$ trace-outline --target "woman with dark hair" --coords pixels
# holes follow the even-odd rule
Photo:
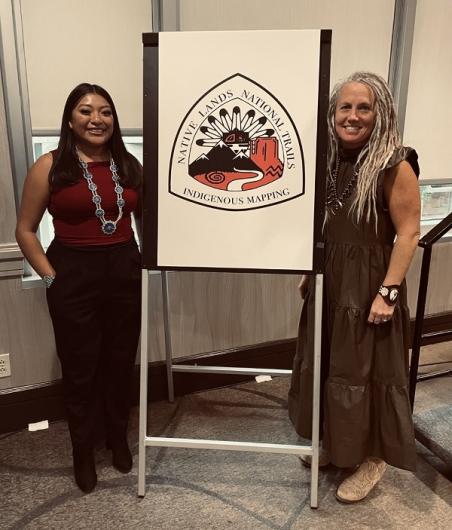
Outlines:
[[[26,258],[45,283],[49,310],[54,330],[57,353],[61,363],[66,410],[73,451],[74,474],[77,485],[86,493],[93,490],[97,482],[93,449],[100,434],[105,434],[107,445],[112,451],[112,461],[115,468],[124,473],[131,471],[132,457],[127,440],[127,428],[130,405],[130,387],[140,331],[141,258],[131,227],[131,212],[139,218],[142,181],[142,166],[124,147],[115,106],[110,96],[101,86],[84,83],[74,88],[69,95],[64,108],[59,145],[56,151],[41,156],[31,168],[26,178],[16,232],[16,238]],[[55,236],[46,254],[35,234],[46,208],[53,217]]]
[[[382,477],[387,464],[414,471],[416,463],[415,441],[408,392],[408,364],[409,318],[406,296],[405,276],[417,245],[420,229],[420,200],[417,178],[419,171],[416,151],[401,144],[392,96],[386,82],[379,76],[366,72],[357,72],[335,87],[331,96],[328,114],[329,142],[325,234],[325,288],[322,346],[321,408],[323,437],[319,465],[333,464],[341,468],[354,468],[354,472],[339,485],[336,496],[340,502],[351,503],[363,500]],[[289,396],[289,416],[299,436],[311,438],[313,349],[312,326],[313,316],[313,282],[305,276],[298,287],[305,300],[300,321],[299,336]],[[303,456],[302,461],[309,464],[309,459]]]

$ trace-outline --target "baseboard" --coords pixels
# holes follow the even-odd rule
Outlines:
[[[423,334],[434,333],[439,335],[429,337],[422,340],[422,345],[425,345],[449,341],[451,337],[447,338],[441,337],[439,334],[440,332],[452,330],[452,312],[444,312],[433,315],[424,317]],[[411,338],[413,337],[415,320],[411,319]]]
[[[28,424],[46,419],[52,421],[63,419],[65,415],[62,396],[63,392],[61,380],[29,387],[0,391],[0,433],[10,432],[27,428]],[[220,351],[207,354],[201,354],[187,358],[177,359],[177,364],[190,364],[260,368],[291,369],[296,340],[292,338],[263,344]],[[240,375],[208,374],[198,374],[174,372],[173,376],[175,396],[232,385],[252,379],[252,376]],[[167,388],[166,367],[165,362],[149,363],[148,382],[148,401],[164,400],[168,398]],[[452,312],[427,317],[424,321],[424,333],[452,329]],[[134,372],[133,401],[135,405],[139,403],[139,365]],[[441,342],[441,338],[433,338],[424,344]],[[411,333],[414,328],[414,320],[411,320]]]
[[[63,395],[62,382],[59,380],[37,385],[32,385],[9,391],[0,391],[0,433],[11,432],[27,428],[28,424],[44,420],[55,421],[65,417],[65,413],[63,403]]]
[[[20,430],[27,428],[28,424],[44,420],[55,421],[65,418],[62,382],[59,380],[51,382],[7,391],[0,391],[0,434]],[[261,368],[290,369],[295,349],[295,339],[286,340],[198,355],[176,360],[177,364],[189,364]],[[174,372],[173,376],[175,396],[231,385],[253,379],[245,375],[198,374]],[[148,379],[148,401],[156,401],[168,399],[166,365],[163,361],[149,364]],[[140,373],[139,366],[136,366],[133,384],[132,401],[135,406],[139,403],[139,389]]]

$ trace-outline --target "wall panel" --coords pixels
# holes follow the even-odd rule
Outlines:
[[[439,179],[452,177],[452,151],[450,147],[450,125],[452,121],[452,107],[449,102],[452,85],[452,34],[450,27],[452,16],[452,2],[448,0],[417,0],[416,17],[408,94],[404,137],[407,144],[415,147],[419,154],[419,161],[422,179]]]
[[[15,241],[14,233],[16,221],[16,213],[14,197],[14,191],[12,179],[11,165],[5,108],[3,89],[2,83],[0,83],[0,243],[10,243]]]
[[[80,82],[89,82],[102,85],[111,93],[123,128],[142,128],[142,33],[152,31],[151,0],[42,0],[21,0],[25,51],[26,58],[32,123],[33,129],[60,129],[63,106],[69,91]]]
[[[333,29],[331,79],[333,83],[355,71],[363,69],[375,72],[387,78],[389,65],[394,8],[394,0],[334,0],[249,0],[178,0],[180,30],[232,30],[255,29]],[[165,18],[165,1],[163,5],[163,14],[164,28],[174,29],[174,11],[167,9],[167,13],[173,20]],[[252,41],[248,49],[243,52],[248,54],[253,51]]]
[[[452,151],[450,147],[450,125],[452,121],[452,107],[449,102],[452,89],[452,34],[450,26],[452,18],[452,0],[417,0],[415,26],[404,135],[405,143],[414,146],[418,152],[422,179],[437,179],[452,178]]]
[[[433,247],[425,310],[425,315],[432,315],[445,312],[452,312],[452,276],[450,273],[452,261],[452,241],[437,242]],[[413,261],[407,275],[408,297],[408,302],[411,318],[415,318],[416,314],[417,298],[423,252],[422,248],[417,248]]]
[[[300,301],[297,289],[298,276],[276,275],[224,273],[178,272],[169,274],[172,315],[173,348],[176,355],[188,355],[262,343],[269,341],[290,338],[296,335],[299,315]]]
[[[417,0],[414,34],[404,134],[404,143],[415,147],[418,152],[422,179],[452,179],[452,152],[449,145],[449,125],[452,121],[452,109],[448,102],[452,86],[452,34],[450,30],[450,22],[452,18],[452,2],[448,0]],[[452,261],[452,242],[438,242],[433,248],[426,304],[426,314],[431,314],[452,311],[452,281],[450,272]],[[418,249],[407,277],[411,315],[415,317],[415,313],[422,255],[422,250]]]

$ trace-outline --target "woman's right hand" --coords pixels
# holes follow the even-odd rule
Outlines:
[[[305,299],[307,293],[309,277],[305,275],[303,275],[298,286],[299,291],[302,299]]]

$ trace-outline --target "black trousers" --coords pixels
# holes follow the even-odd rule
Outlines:
[[[48,248],[47,256],[56,272],[56,279],[47,292],[47,300],[54,330],[57,352],[62,368],[64,394],[69,428],[73,446],[93,446],[97,433],[103,433],[112,440],[126,436],[130,405],[130,390],[140,331],[141,285],[141,258],[135,240],[113,246],[76,248],[65,246],[55,239]]]

